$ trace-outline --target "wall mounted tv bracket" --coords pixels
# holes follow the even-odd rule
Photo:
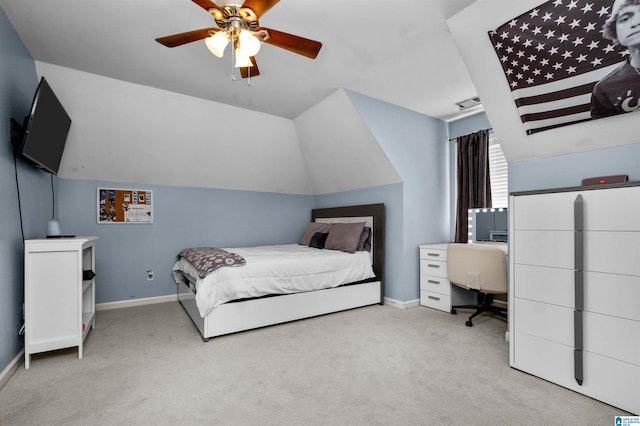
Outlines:
[[[24,121],[22,125],[12,118],[10,120],[10,134],[11,142],[14,148],[19,146],[22,142],[24,138],[26,123],[28,119],[28,115]]]

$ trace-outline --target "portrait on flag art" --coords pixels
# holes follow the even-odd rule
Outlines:
[[[530,134],[562,126],[640,110],[640,0],[550,0],[491,31],[489,36],[504,72],[526,133]]]

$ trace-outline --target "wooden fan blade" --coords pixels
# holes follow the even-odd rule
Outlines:
[[[197,4],[204,9],[208,11],[209,9],[213,8],[222,11],[222,9],[216,4],[212,1],[208,0],[192,0],[193,2]]]
[[[265,13],[278,3],[281,0],[246,0],[242,6],[243,7],[249,8],[253,10],[258,18],[259,18]],[[200,0],[205,1],[207,0]]]
[[[260,29],[266,30],[270,36],[265,42],[266,43],[279,47],[312,59],[316,58],[322,46],[322,43],[294,35],[267,28],[261,27]]]
[[[242,78],[255,77],[259,75],[261,75],[260,74],[255,57],[250,57],[251,61],[252,61],[253,65],[252,67],[241,67],[240,69],[240,73]]]
[[[199,40],[209,37],[211,33],[219,31],[220,28],[210,27],[172,35],[167,36],[158,38],[157,37],[156,41],[168,47],[175,47]]]

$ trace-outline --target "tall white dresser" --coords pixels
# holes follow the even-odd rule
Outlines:
[[[640,414],[640,397],[638,391],[640,380],[640,183],[571,188],[511,193],[509,230],[510,274],[509,302],[510,310],[510,365],[516,368],[635,414]]]

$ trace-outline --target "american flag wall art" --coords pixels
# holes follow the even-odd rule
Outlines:
[[[628,61],[629,52],[627,48],[603,36],[603,27],[613,12],[626,2],[621,0],[550,0],[513,19],[490,32],[489,36],[504,72],[525,130],[527,134],[593,119],[591,110],[592,92],[595,84]],[[637,108],[638,101],[636,93],[635,104]],[[640,73],[637,81],[640,86]]]

